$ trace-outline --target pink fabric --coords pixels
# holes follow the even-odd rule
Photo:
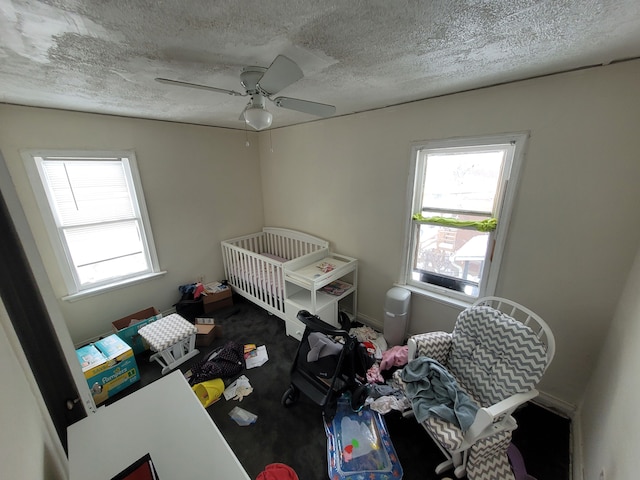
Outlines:
[[[380,375],[380,370],[377,364],[374,364],[366,373],[367,382],[371,384],[373,384],[377,383],[381,384],[385,383],[384,378]]]
[[[205,289],[203,285],[201,283],[197,283],[196,287],[193,294],[194,300],[197,300]]]
[[[381,361],[380,366],[380,371],[388,370],[395,366],[398,367],[406,365],[408,361],[408,346],[395,346],[383,352]]]

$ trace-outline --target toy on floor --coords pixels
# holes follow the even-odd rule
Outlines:
[[[298,480],[298,477],[296,473],[292,468],[285,464],[279,463],[274,463],[266,466],[264,470],[257,476],[256,480]]]
[[[325,429],[327,436],[328,469],[329,479],[342,480],[375,480],[402,479],[403,472],[387,430],[383,417],[378,413],[367,408],[354,413],[348,394],[344,394],[338,401],[336,414],[330,422],[325,422]]]
[[[507,449],[507,454],[516,480],[536,480],[535,478],[527,473],[523,457],[517,447],[512,443],[511,443]]]

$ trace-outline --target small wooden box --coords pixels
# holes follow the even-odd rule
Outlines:
[[[202,324],[196,324],[197,331],[196,338],[196,346],[200,347],[205,346],[209,346],[213,341],[217,337],[222,337],[222,330],[220,325]]]

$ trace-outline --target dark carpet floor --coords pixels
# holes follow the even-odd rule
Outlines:
[[[236,299],[236,305],[209,315],[222,327],[223,337],[215,339],[211,346],[202,348],[199,355],[180,368],[184,372],[210,352],[230,339],[242,344],[250,343],[266,346],[269,360],[260,367],[243,371],[253,387],[253,392],[240,402],[222,398],[207,410],[251,478],[255,479],[267,464],[279,462],[291,466],[302,480],[327,479],[327,441],[321,409],[302,394],[298,401],[288,408],[282,406],[281,399],[289,384],[291,367],[296,356],[298,342],[285,334],[284,321],[241,299]],[[534,404],[529,404],[515,413],[520,428],[514,432],[513,442],[521,452],[529,474],[539,480],[569,480],[570,421]],[[405,419],[395,411],[383,416],[407,480],[433,480],[453,476],[452,472],[439,476],[434,473],[434,467],[445,458],[414,419]],[[110,399],[110,403],[160,378],[160,365],[148,362],[148,354],[141,354],[136,358],[142,378],[140,382]],[[239,426],[228,414],[236,405],[258,416],[257,422],[249,426]]]

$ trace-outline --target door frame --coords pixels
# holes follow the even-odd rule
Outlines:
[[[52,436],[59,438],[66,453],[66,428],[61,431],[63,423],[70,424],[97,410],[75,352],[75,348],[48,277],[4,158],[0,151],[0,187],[1,197],[9,217],[2,215],[3,242],[9,247],[15,246],[14,255],[21,257],[6,259],[14,269],[18,264],[23,266],[22,271],[17,272],[21,278],[15,278],[17,285],[14,294],[22,298],[2,298],[12,323],[11,327],[20,343],[24,355],[33,374],[28,380],[35,383],[34,387],[40,391],[56,429]],[[52,413],[60,409],[59,398],[52,398],[51,393],[59,389],[51,381],[49,385],[37,385],[46,381],[47,372],[37,372],[38,368],[32,360],[39,355],[44,358],[40,349],[43,344],[50,345],[46,352],[46,362],[40,366],[49,369],[47,363],[65,376],[69,400],[77,400],[73,409],[61,421],[60,414]],[[28,319],[31,324],[34,318],[41,320],[37,330],[37,339],[29,336],[34,334],[33,326],[20,324]],[[11,292],[10,284],[4,292]],[[27,295],[22,296],[20,289]],[[10,271],[4,275],[13,275]]]

